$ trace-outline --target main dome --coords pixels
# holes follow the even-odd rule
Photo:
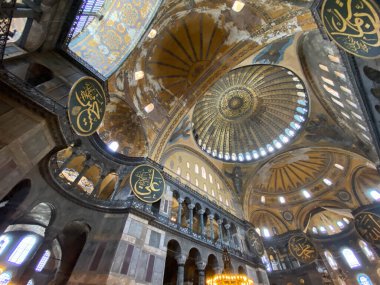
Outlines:
[[[220,160],[234,162],[248,162],[264,157],[280,149],[292,139],[301,128],[307,117],[309,110],[309,103],[306,90],[300,78],[291,71],[283,67],[271,65],[253,65],[233,70],[224,76],[213,85],[196,105],[193,114],[193,133],[196,143],[208,154]]]

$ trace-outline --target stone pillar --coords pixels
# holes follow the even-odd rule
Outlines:
[[[203,216],[205,212],[205,210],[203,209],[199,209],[197,213],[198,213],[200,222],[200,232],[203,237],[205,234],[204,229],[205,231],[204,226],[204,216]]]
[[[222,244],[223,242],[223,236],[222,225],[223,221],[224,220],[220,219],[218,221],[217,219],[218,228],[219,236],[219,240]]]
[[[88,164],[85,164],[83,168],[72,184],[72,186],[74,186],[75,187],[79,182],[84,175],[90,167]]]
[[[233,243],[232,244],[230,229],[231,225],[229,224],[225,224],[224,226],[226,230],[227,233],[228,243],[231,247]]]
[[[178,266],[177,277],[177,281],[176,285],[183,285],[184,283],[184,269],[186,260],[186,256],[182,255],[178,255],[176,258]]]
[[[112,193],[110,197],[110,200],[113,201],[116,195],[120,190],[121,184],[123,179],[124,178],[120,176],[122,175],[118,175],[118,178],[116,182],[114,187],[114,191]]]
[[[206,263],[202,261],[196,263],[197,268],[199,277],[198,284],[201,285],[205,285],[205,271]]]
[[[195,205],[193,204],[189,204],[187,205],[189,212],[189,221],[188,226],[191,232],[192,230],[193,232],[193,210],[195,207]]]
[[[210,214],[209,216],[208,214],[208,218],[210,222],[210,239],[213,240],[214,240],[214,232],[213,223],[214,215]]]
[[[182,198],[178,198],[178,200],[177,200],[179,204],[178,206],[177,219],[177,223],[180,227],[181,225],[182,218],[181,220],[182,212],[182,204],[184,201],[184,199]]]
[[[104,181],[105,175],[102,173],[99,178],[99,179],[96,184],[92,193],[91,192],[91,196],[96,197],[98,196],[103,179]]]

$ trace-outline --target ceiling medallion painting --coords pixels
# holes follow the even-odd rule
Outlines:
[[[192,118],[193,124],[193,134],[196,142],[203,150],[213,157],[228,162],[247,162],[259,159],[275,152],[291,141],[301,129],[308,116],[309,104],[305,88],[300,78],[291,71],[283,67],[271,65],[254,65],[233,70],[224,76],[211,87],[200,101],[196,104]]]

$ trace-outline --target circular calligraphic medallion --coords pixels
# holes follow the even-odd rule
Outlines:
[[[263,256],[264,254],[264,246],[262,242],[261,238],[253,228],[251,228],[246,232],[248,242],[251,247],[259,257]]]
[[[147,203],[153,203],[161,199],[164,192],[165,185],[165,181],[159,170],[149,165],[141,165],[134,168],[130,177],[130,182],[131,188],[136,197],[143,201]]]
[[[314,261],[317,257],[317,252],[314,246],[306,236],[302,235],[295,235],[290,238],[288,245],[289,251],[295,258],[301,262],[306,263],[310,263]]]
[[[106,109],[106,96],[104,90],[98,81],[91,77],[82,77],[74,84],[69,93],[68,110],[68,114],[71,126],[76,133],[81,136],[89,136],[96,132],[102,122]]]
[[[372,213],[368,212],[364,212],[355,216],[355,227],[358,233],[367,241],[373,244],[380,245],[380,217]]]
[[[368,58],[375,58],[380,57],[380,7],[375,1],[371,0],[324,0],[321,12],[321,17],[325,28],[329,36],[333,39],[336,44],[349,53],[359,57]]]

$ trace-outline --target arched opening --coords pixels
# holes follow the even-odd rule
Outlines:
[[[246,271],[244,267],[243,266],[239,266],[238,268],[238,272],[239,274],[243,274],[246,275]]]
[[[199,275],[197,267],[197,263],[201,261],[201,257],[199,252],[197,248],[192,248],[189,253],[188,257],[185,264],[185,271],[184,280],[185,284],[189,284],[198,285],[199,283]]]
[[[206,281],[209,277],[210,278],[216,274],[219,266],[217,258],[212,254],[211,253],[208,257],[207,263],[206,266],[205,271]]]
[[[62,258],[57,272],[53,280],[53,284],[60,285],[66,284],[86,243],[87,237],[91,229],[89,225],[82,221],[73,221],[66,225],[58,236],[58,239],[61,245],[62,249]]]
[[[168,242],[167,249],[167,254],[165,264],[164,279],[163,284],[166,285],[176,285],[177,283],[177,275],[178,267],[177,258],[180,256],[181,252],[181,248],[179,244],[176,240],[171,240]]]

